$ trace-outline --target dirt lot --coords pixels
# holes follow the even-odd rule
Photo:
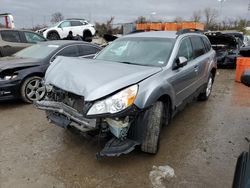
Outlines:
[[[128,155],[117,158],[109,158],[99,161],[95,160],[95,154],[100,148],[96,142],[91,141],[48,123],[43,112],[36,110],[32,106],[17,102],[0,103],[0,188],[7,188],[18,187],[22,188],[51,187],[73,187],[77,188],[84,187],[153,187],[152,182],[158,181],[160,187],[231,187],[237,156],[244,150],[248,150],[250,135],[250,88],[234,82],[234,70],[219,70],[212,95],[208,102],[195,102],[187,107],[175,117],[170,126],[163,129],[161,140],[161,146],[158,154],[154,156],[135,151]],[[165,166],[168,165],[174,169],[175,176],[171,178],[162,178],[160,173],[152,171],[152,166]]]

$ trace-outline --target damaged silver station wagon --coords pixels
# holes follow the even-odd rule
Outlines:
[[[93,60],[89,59],[85,59],[62,57],[58,57],[48,69],[45,76],[45,83],[47,91],[47,95],[45,100],[35,102],[36,107],[46,111],[49,121],[61,127],[66,128],[73,127],[90,135],[105,138],[107,142],[102,150],[97,153],[97,157],[106,156],[117,156],[131,152],[136,146],[140,146],[141,150],[148,153],[157,153],[161,129],[163,125],[168,125],[172,117],[189,102],[195,98],[206,100],[210,95],[212,90],[212,86],[216,73],[216,55],[207,37],[199,32],[187,30],[183,30],[178,32],[147,32],[128,35],[118,39],[101,51]]]

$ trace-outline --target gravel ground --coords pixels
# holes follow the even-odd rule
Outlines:
[[[86,139],[81,136],[50,124],[46,120],[44,112],[34,109],[32,105],[28,105],[17,101],[0,103],[0,188],[7,188],[40,188],[49,187],[53,188],[108,187],[190,187],[211,187],[216,188],[231,187],[237,158],[243,150],[248,150],[250,135],[250,88],[238,83],[234,82],[234,70],[218,70],[213,92],[210,99],[206,102],[195,102],[189,105],[173,119],[172,124],[162,130],[160,150],[157,155],[151,155],[136,151],[118,158],[107,158],[100,161],[95,160],[95,153],[101,149],[95,141]]]

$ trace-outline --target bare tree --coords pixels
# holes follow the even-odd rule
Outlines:
[[[205,25],[206,29],[214,29],[214,28],[216,25],[216,19],[218,15],[218,11],[216,9],[206,8],[204,10],[205,21]]]
[[[182,22],[183,20],[183,18],[178,16],[172,20],[175,22]]]
[[[194,11],[192,16],[191,19],[191,20],[196,22],[200,22],[202,17],[202,14],[200,10],[196,11]]]
[[[51,20],[50,20],[52,24],[62,21],[64,19],[64,15],[63,17],[62,13],[58,12],[55,13],[51,15]]]
[[[142,16],[139,16],[135,22],[138,23],[146,23],[147,19],[146,21],[146,17]]]

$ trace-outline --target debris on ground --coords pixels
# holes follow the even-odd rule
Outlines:
[[[154,188],[165,188],[165,186],[163,184],[163,180],[168,180],[166,179],[175,177],[174,169],[167,165],[165,166],[158,166],[160,167],[153,166],[152,170],[149,175],[150,180]]]

